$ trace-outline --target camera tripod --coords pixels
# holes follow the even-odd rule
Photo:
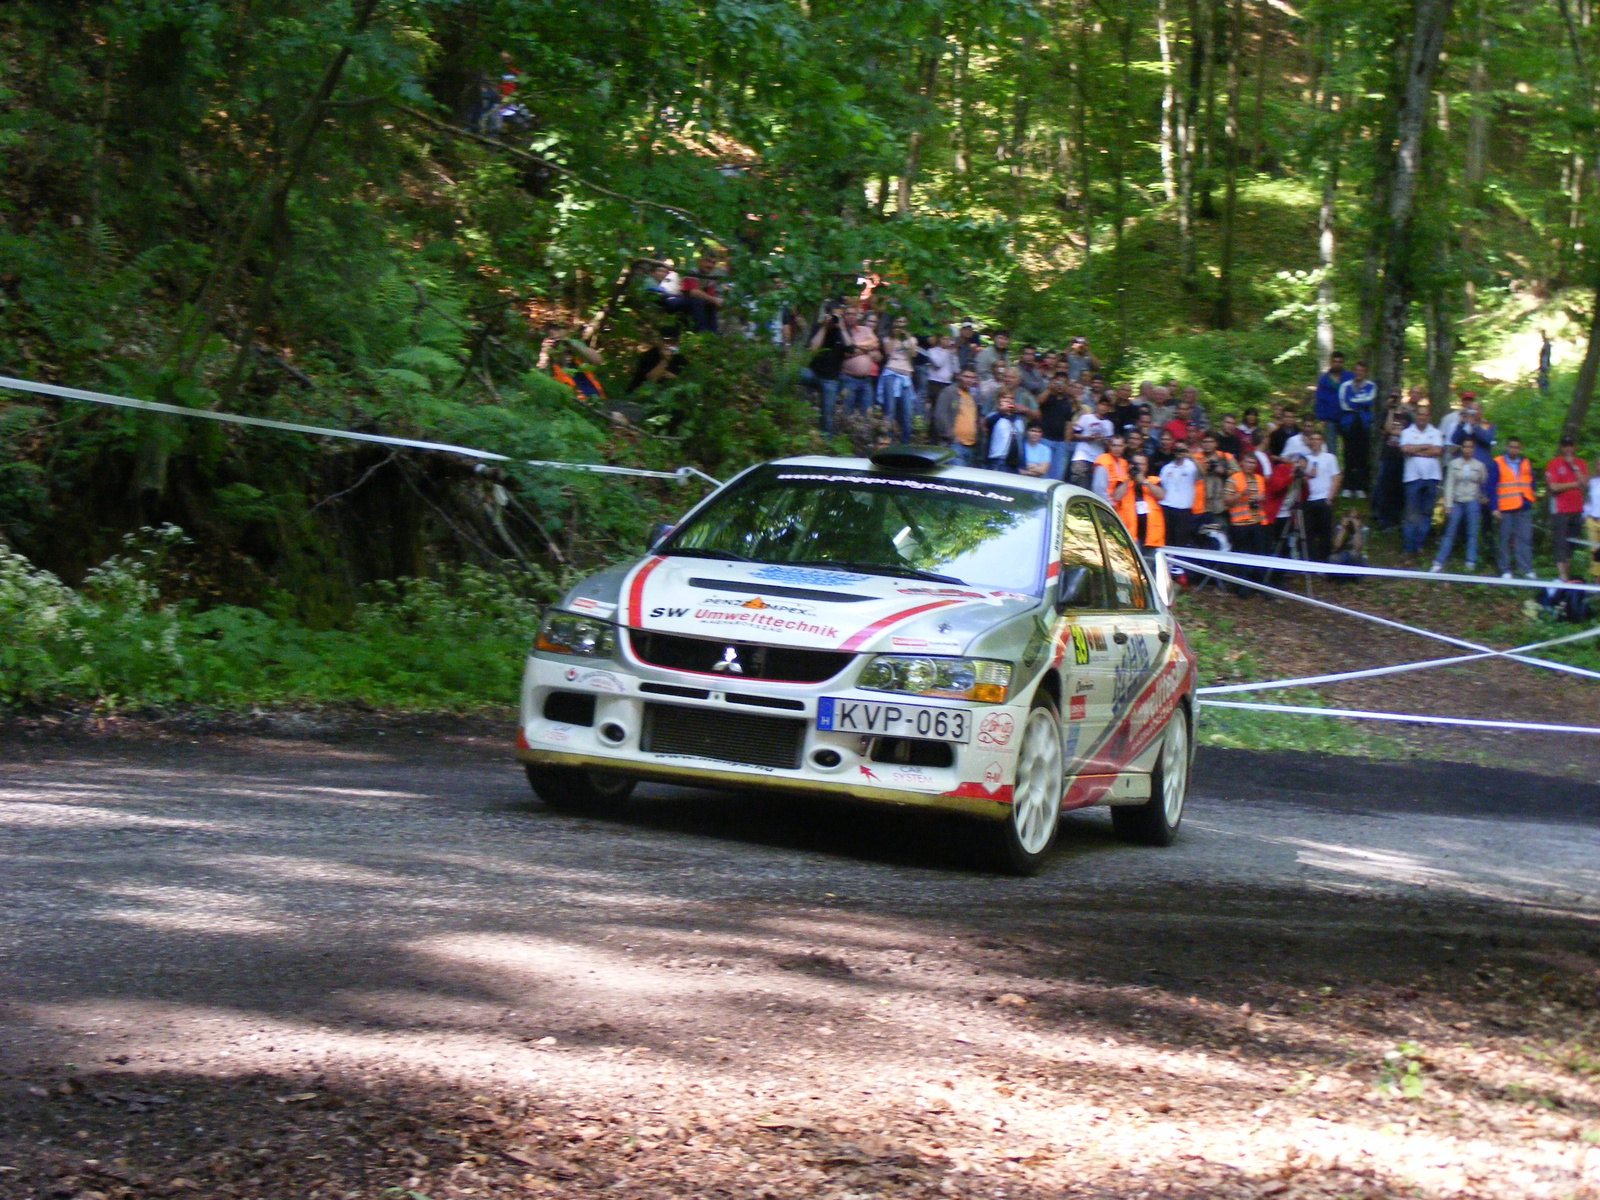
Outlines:
[[[1271,552],[1271,557],[1283,557],[1308,562],[1308,546],[1303,507],[1303,481],[1297,478],[1293,481],[1284,497],[1283,508],[1289,515],[1280,522],[1282,529]],[[1311,595],[1311,573],[1302,571],[1307,596]],[[1268,570],[1262,582],[1271,585],[1277,572]]]

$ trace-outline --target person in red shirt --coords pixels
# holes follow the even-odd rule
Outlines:
[[[1192,403],[1185,399],[1179,401],[1176,407],[1174,417],[1162,428],[1172,433],[1175,441],[1188,441],[1191,430]]]
[[[717,260],[710,255],[702,255],[698,262],[698,275],[682,279],[682,294],[688,304],[690,315],[696,331],[716,333],[718,329],[718,312],[725,302],[714,280],[718,270]]]
[[[1583,509],[1587,493],[1589,474],[1586,462],[1575,455],[1575,438],[1565,433],[1560,439],[1558,453],[1546,466],[1545,475],[1553,513],[1552,530],[1558,577],[1563,583],[1569,580],[1573,540],[1582,537]]]

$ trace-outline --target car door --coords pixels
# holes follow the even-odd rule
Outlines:
[[[1095,773],[1118,773],[1129,769],[1131,758],[1127,722],[1134,703],[1164,658],[1169,633],[1142,556],[1119,519],[1110,510],[1096,505],[1096,517],[1102,540],[1109,583],[1110,664],[1111,676],[1106,723],[1109,733],[1092,763]]]
[[[1063,727],[1065,772],[1069,777],[1082,772],[1104,738],[1110,718],[1114,668],[1112,588],[1092,502],[1080,499],[1069,502],[1063,520],[1060,585],[1065,588],[1078,570],[1085,572],[1078,596],[1056,621],[1057,657],[1062,684],[1061,719]]]

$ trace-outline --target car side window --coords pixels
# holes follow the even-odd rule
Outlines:
[[[1083,567],[1089,570],[1089,584],[1078,607],[1088,609],[1103,609],[1111,607],[1109,582],[1100,540],[1095,527],[1091,505],[1085,502],[1076,502],[1069,505],[1064,516],[1061,553],[1061,568],[1063,575],[1074,568]]]
[[[1150,583],[1145,573],[1139,552],[1133,544],[1120,520],[1110,511],[1101,509],[1098,514],[1111,583],[1111,594],[1114,607],[1125,609],[1144,610],[1153,608]]]

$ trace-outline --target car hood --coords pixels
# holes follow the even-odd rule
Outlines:
[[[848,651],[961,654],[975,637],[1002,621],[1037,607],[1038,598],[1024,593],[828,569],[653,555],[625,571],[606,571],[576,588],[563,607],[607,617],[615,611],[617,622],[638,629],[739,642]]]

